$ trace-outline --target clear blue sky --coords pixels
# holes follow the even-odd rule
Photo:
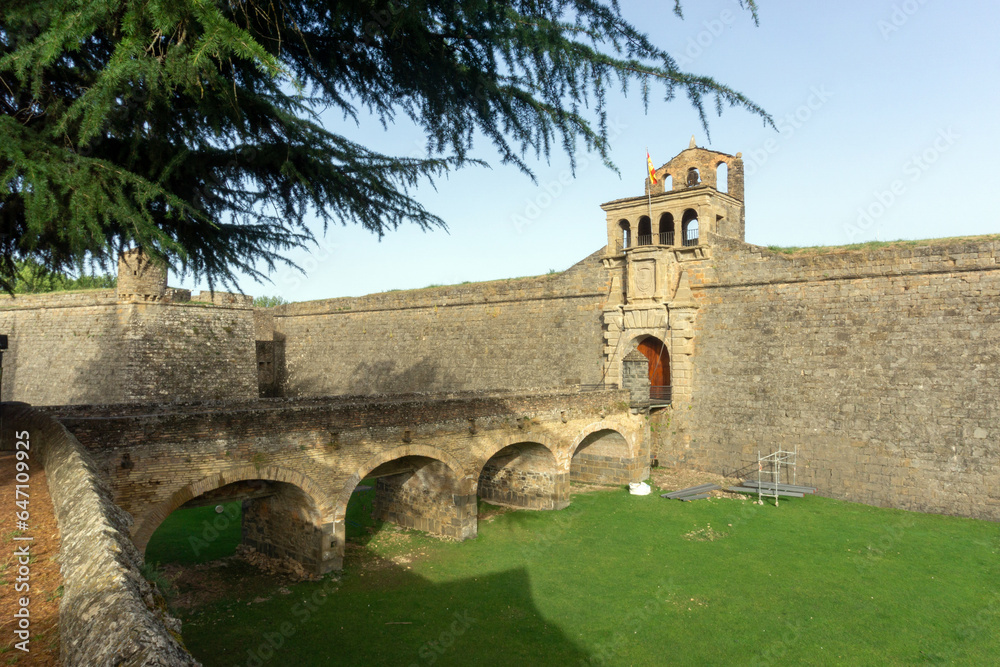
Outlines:
[[[402,228],[381,240],[355,226],[330,227],[318,250],[290,255],[308,271],[305,276],[280,268],[264,286],[247,279],[239,285],[248,294],[277,294],[294,301],[538,274],[565,269],[603,246],[606,236],[602,201],[642,194],[647,146],[657,167],[685,148],[693,133],[699,145],[732,154],[742,151],[746,167],[746,241],[763,245],[833,245],[872,240],[1000,233],[999,178],[993,163],[1000,142],[998,68],[1000,61],[1000,3],[984,1],[900,0],[845,0],[838,3],[760,0],[760,27],[732,0],[687,1],[684,21],[672,15],[672,1],[623,0],[624,15],[696,73],[709,75],[746,94],[773,115],[782,131],[765,128],[759,119],[734,108],[710,119],[711,142],[684,97],[666,104],[655,90],[647,114],[637,94],[611,96],[612,156],[621,177],[584,154],[575,179],[564,185],[569,163],[561,153],[533,164],[537,184],[512,167],[503,167],[483,140],[478,154],[494,168],[469,168],[416,192],[417,199],[448,223],[448,232]],[[385,152],[406,155],[423,150],[423,140],[411,126],[398,125],[386,131],[375,120],[355,126],[336,125],[351,138]]]

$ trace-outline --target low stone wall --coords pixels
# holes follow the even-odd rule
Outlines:
[[[11,449],[15,433],[28,431],[32,460],[45,469],[52,501],[61,535],[61,569],[64,591],[60,606],[61,655],[63,664],[69,666],[122,665],[194,666],[199,664],[178,642],[179,622],[166,615],[152,588],[140,572],[142,558],[128,536],[132,517],[112,503],[110,490],[97,473],[86,451],[62,425],[22,404],[6,403],[1,405],[3,450]]]

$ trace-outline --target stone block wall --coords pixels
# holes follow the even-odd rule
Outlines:
[[[701,305],[696,321],[693,385],[690,410],[676,410],[663,444],[664,460],[717,471],[756,461],[757,452],[799,446],[798,482],[817,486],[823,494],[871,504],[1000,520],[1000,329],[1000,240],[936,241],[915,247],[896,247],[789,257],[757,247],[714,239],[718,244],[712,260],[691,273],[691,287]]]
[[[627,444],[620,434],[607,431],[600,431],[592,434],[581,442],[572,458],[570,472],[571,481],[576,482],[602,484],[623,485],[641,479],[645,468],[648,468],[649,461],[643,457],[630,457]]]
[[[478,481],[477,492],[479,497],[488,502],[524,508],[544,510],[561,509],[569,504],[568,475],[558,472],[552,455],[541,445],[525,444],[506,447],[491,458],[483,468]]]
[[[32,455],[31,462],[45,469],[61,539],[60,562],[64,593],[60,605],[60,656],[63,665],[161,665],[167,667],[195,666],[200,664],[178,643],[180,623],[163,612],[164,606],[140,572],[142,558],[128,535],[132,517],[114,504],[107,484],[98,473],[86,450],[58,422],[24,405],[1,404],[3,449],[10,449],[12,435],[18,432],[28,432]]]
[[[3,357],[3,378],[0,394],[3,398],[42,405],[239,398],[251,398],[257,395],[257,374],[254,352],[253,310],[161,301],[118,303],[113,290],[91,290],[78,292],[0,297],[0,333],[8,334],[10,348]]]
[[[48,404],[102,402],[123,396],[122,388],[127,384],[126,369],[121,355],[122,329],[121,313],[116,303],[114,290],[89,290],[87,291],[36,295],[0,296],[0,333],[9,335],[9,348],[3,355],[3,375],[0,395],[5,400],[14,400],[43,405]]]
[[[608,295],[610,280],[600,260],[602,250],[562,273],[533,278],[383,293],[357,298],[344,298],[284,305],[273,309],[275,340],[281,339],[282,362],[278,365],[286,396],[545,388],[602,381],[602,306]]]
[[[428,459],[418,464],[418,468],[414,471],[377,478],[376,493],[373,508],[373,517],[405,527],[421,530],[458,539],[467,539],[476,535],[477,527],[476,496],[472,494],[461,494],[455,483],[454,476],[443,462]]]

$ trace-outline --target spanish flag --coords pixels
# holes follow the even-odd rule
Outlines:
[[[650,184],[653,185],[657,184],[657,180],[655,176],[655,171],[647,148],[647,166]]]

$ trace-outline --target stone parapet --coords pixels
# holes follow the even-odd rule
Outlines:
[[[167,667],[200,665],[179,643],[180,622],[165,614],[162,601],[140,572],[142,558],[128,535],[133,518],[112,502],[110,489],[98,474],[88,453],[64,427],[52,419],[24,404],[0,404],[2,412],[4,449],[9,449],[14,432],[27,433],[30,439],[32,460],[44,467],[61,538],[60,564],[64,591],[60,606],[60,652],[63,665],[157,665]]]

